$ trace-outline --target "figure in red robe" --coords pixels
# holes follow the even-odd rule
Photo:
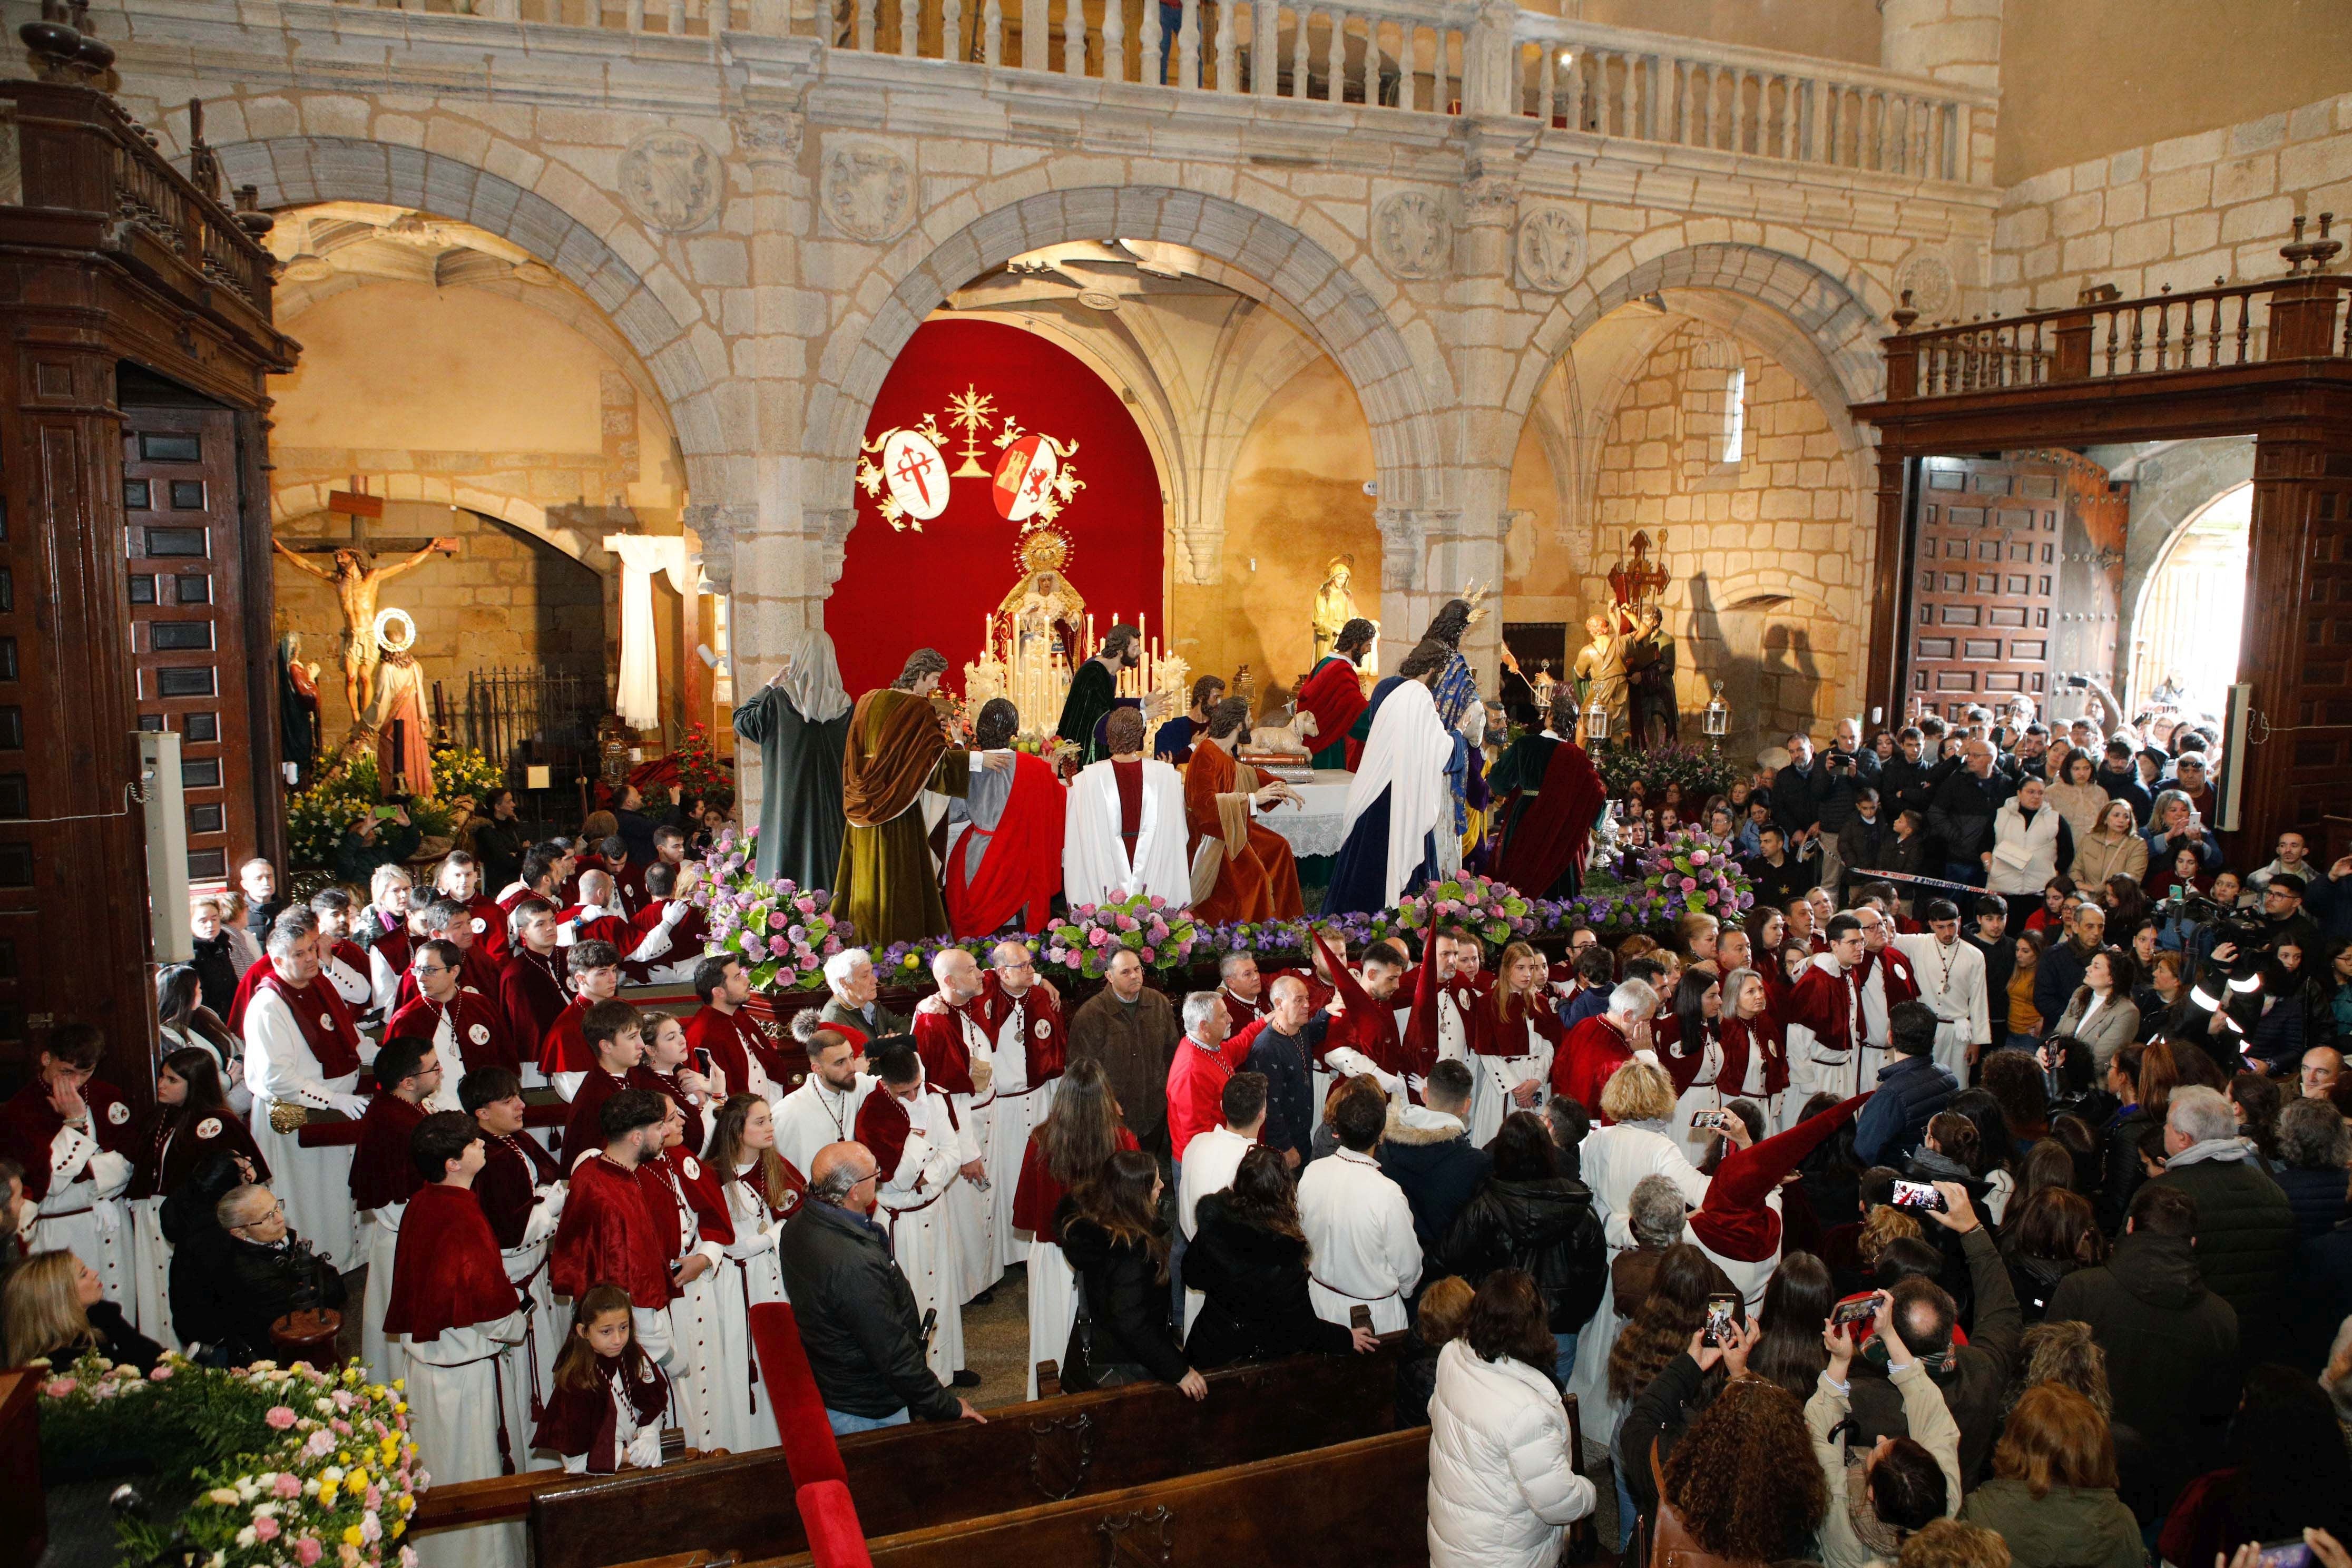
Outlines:
[[[1212,710],[1207,734],[1197,739],[1183,783],[1195,919],[1213,923],[1301,918],[1303,907],[1295,857],[1286,840],[1252,819],[1256,812],[1297,804],[1297,793],[1279,779],[1261,786],[1255,770],[1239,767],[1232,752],[1247,717],[1248,700],[1237,697],[1223,699]]]
[[[952,933],[961,939],[996,932],[1018,916],[1021,931],[1034,933],[1045,925],[1051,900],[1061,889],[1066,795],[1049,763],[1028,753],[1010,752],[1012,768],[973,775],[968,797],[950,804],[950,820],[969,822],[965,834],[950,848],[943,895]],[[974,722],[973,749],[982,753],[1005,751],[1018,729],[1018,709],[1000,697],[984,704]]]
[[[1372,646],[1377,633],[1372,622],[1360,617],[1346,621],[1331,651],[1317,664],[1302,684],[1298,696],[1298,708],[1315,717],[1318,748],[1311,756],[1317,769],[1342,769],[1349,765],[1348,732],[1367,707],[1359,666]]]

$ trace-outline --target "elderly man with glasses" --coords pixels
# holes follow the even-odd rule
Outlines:
[[[347,1297],[342,1279],[333,1267],[323,1264],[288,1226],[285,1204],[266,1185],[248,1184],[233,1189],[220,1199],[214,1211],[227,1245],[212,1257],[216,1268],[210,1294],[218,1310],[217,1321],[203,1325],[212,1335],[190,1352],[206,1363],[237,1366],[274,1356],[270,1325],[299,1307],[341,1308]]]
[[[877,1200],[878,1162],[863,1143],[843,1141],[824,1146],[813,1159],[807,1199],[786,1223],[777,1249],[786,1293],[832,1429],[837,1436],[926,1420],[982,1419],[970,1404],[945,1387],[926,1363],[923,1331],[911,1288],[892,1258],[890,1235],[870,1217]]]

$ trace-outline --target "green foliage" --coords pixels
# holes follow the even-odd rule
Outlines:
[[[292,859],[298,864],[331,865],[343,832],[381,804],[376,760],[372,751],[365,751],[321,773],[310,789],[296,795],[289,805],[288,833]]]

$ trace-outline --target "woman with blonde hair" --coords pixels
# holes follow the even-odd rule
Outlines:
[[[1993,1454],[1993,1478],[1970,1492],[1960,1511],[1961,1520],[1994,1531],[2006,1542],[2016,1568],[2144,1568],[2147,1554],[2137,1521],[2118,1496],[2114,1443],[2106,1419],[2084,1394],[2053,1382],[2028,1387],[2011,1411]]]
[[[2137,885],[2147,874],[2147,845],[2140,835],[2131,804],[2127,800],[2111,799],[2099,808],[2088,831],[2078,833],[2070,874],[2077,887],[2102,887],[2116,876],[2124,876]]]
[[[153,1370],[163,1354],[163,1348],[131,1327],[119,1306],[104,1298],[100,1277],[70,1250],[56,1249],[34,1253],[9,1273],[0,1291],[0,1320],[5,1320],[6,1364],[18,1367],[43,1358],[61,1372],[82,1354],[93,1351],[114,1363],[134,1365],[143,1374]]]

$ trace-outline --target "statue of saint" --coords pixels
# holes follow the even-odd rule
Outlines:
[[[383,583],[417,567],[435,552],[457,553],[459,542],[455,538],[437,538],[406,559],[378,568],[362,550],[341,549],[334,551],[331,572],[273,536],[273,546],[299,570],[330,584],[336,591],[345,624],[342,660],[347,702],[355,723],[372,704],[378,656],[376,628],[378,594]]]
[[[1624,644],[1623,658],[1631,689],[1632,742],[1648,750],[1674,743],[1678,733],[1678,710],[1675,688],[1675,649],[1673,637],[1663,630],[1663,613],[1654,602],[1640,609],[1633,636]]]
[[[1572,668],[1586,706],[1597,700],[1611,721],[1611,734],[1622,736],[1628,709],[1629,690],[1623,637],[1611,616],[1598,614],[1589,616],[1585,626],[1591,641],[1577,654]]]
[[[402,792],[431,798],[435,788],[430,759],[432,731],[425,702],[425,676],[412,651],[416,634],[413,620],[404,610],[388,606],[375,618],[371,637],[383,654],[373,700],[362,721],[376,738],[379,787],[386,795]]]
[[[1039,658],[1049,652],[1058,652],[1065,666],[1073,668],[1089,651],[1084,647],[1085,603],[1063,573],[1069,545],[1066,537],[1050,529],[1034,531],[1019,547],[1019,558],[1025,574],[1006,595],[995,614],[1004,626],[1007,643],[1005,658],[1014,659],[1026,647]],[[1055,646],[1050,649],[1034,647],[1035,640],[1050,635]]]
[[[1316,594],[1312,616],[1314,659],[1318,662],[1331,650],[1348,622],[1359,616],[1349,588],[1352,574],[1352,555],[1341,555],[1331,558],[1327,566],[1327,576]]]

